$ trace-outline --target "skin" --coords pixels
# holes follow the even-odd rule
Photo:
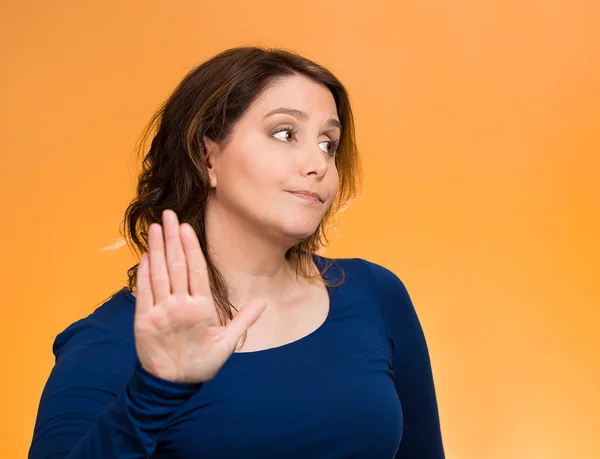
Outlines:
[[[262,93],[236,125],[229,142],[222,147],[205,138],[212,189],[207,208],[206,223],[207,240],[216,265],[235,288],[232,294],[233,302],[243,304],[258,298],[265,298],[270,308],[292,294],[297,287],[292,266],[285,259],[285,253],[292,246],[312,235],[336,196],[339,182],[333,150],[340,137],[340,129],[327,123],[331,120],[339,121],[333,96],[327,88],[303,76],[285,77]],[[314,204],[299,198],[285,190],[309,190],[319,194],[325,202]],[[306,113],[306,119],[299,119],[289,114],[275,114],[264,118],[268,113],[281,107],[292,108]],[[295,127],[299,132],[280,131],[287,127]]]
[[[231,322],[222,327],[219,323],[210,290],[205,260],[194,229],[187,222],[180,225],[175,213],[167,209],[163,214],[163,226],[153,222],[149,229],[149,253],[142,255],[139,266],[134,327],[136,350],[142,366],[153,375],[172,381],[197,383],[211,380],[234,351],[242,335],[268,311],[280,309],[294,301],[306,286],[294,276],[294,260],[285,260],[285,253],[289,248],[313,234],[335,197],[339,183],[335,163],[334,150],[340,134],[335,103],[331,94],[326,88],[302,76],[282,78],[262,93],[237,123],[228,141],[221,145],[204,138],[205,150],[210,170],[211,190],[206,213],[206,231],[209,248],[216,264],[233,288],[232,303],[242,306]],[[289,192],[307,190],[320,194],[322,202],[308,201]],[[304,117],[281,113],[265,116],[282,107],[303,111]],[[296,128],[295,134],[283,128]]]

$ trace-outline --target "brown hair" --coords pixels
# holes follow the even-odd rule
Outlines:
[[[125,241],[140,254],[148,251],[148,228],[152,222],[162,223],[162,210],[173,209],[181,222],[188,222],[196,231],[206,260],[213,297],[222,324],[233,317],[226,281],[209,257],[204,224],[205,210],[210,189],[206,160],[202,150],[204,135],[217,143],[226,142],[236,122],[263,91],[278,78],[300,74],[327,87],[333,95],[342,128],[342,135],[335,159],[339,176],[339,189],[335,200],[323,218],[314,234],[288,250],[286,257],[297,256],[297,267],[307,279],[319,278],[332,264],[311,278],[312,256],[327,244],[326,229],[334,216],[356,198],[362,184],[361,166],[355,140],[353,117],[347,92],[341,82],[325,68],[295,53],[284,50],[253,47],[239,47],[223,51],[189,72],[147,125],[138,145],[138,156],[144,155],[141,173],[138,180],[136,196],[126,210],[123,223]],[[128,270],[128,289],[135,289],[138,263]],[[153,133],[153,137],[148,152],[145,146]]]

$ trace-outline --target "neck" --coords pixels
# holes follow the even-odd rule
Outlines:
[[[240,220],[239,216],[223,211],[208,202],[205,218],[205,227],[208,250],[213,263],[225,278],[229,288],[230,301],[238,307],[258,298],[266,300],[268,305],[276,305],[296,294],[300,285],[296,275],[296,258],[286,259],[285,255],[290,246],[284,243],[278,245],[273,242],[273,237],[260,228],[253,228],[251,224]]]

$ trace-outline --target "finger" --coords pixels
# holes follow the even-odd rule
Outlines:
[[[150,261],[149,265],[150,269],[150,278],[154,300],[154,304],[164,303],[170,294],[170,285],[169,276],[166,265],[164,243],[163,235],[161,226],[156,223],[152,223],[148,229]]]
[[[170,209],[163,212],[163,224],[165,235],[166,249],[167,267],[169,275],[172,294],[188,294],[188,283],[187,264],[181,239],[179,222],[176,213]]]
[[[187,223],[181,224],[181,233],[188,269],[188,278],[190,295],[195,296],[211,296],[211,291],[207,268],[206,260],[201,248],[197,235],[193,227]]]
[[[149,262],[147,254],[142,254],[138,267],[136,281],[136,286],[137,290],[136,295],[136,306],[135,310],[136,314],[146,313],[150,311],[153,305],[153,297],[149,274]]]
[[[260,316],[265,310],[267,305],[265,300],[257,300],[244,306],[233,318],[231,322],[227,325],[225,333],[225,340],[230,349],[234,349],[243,335],[248,329]]]

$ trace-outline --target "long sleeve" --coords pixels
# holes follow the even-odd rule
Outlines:
[[[54,347],[56,361],[42,394],[28,459],[95,459],[146,458],[151,456],[155,448],[158,435],[166,426],[177,409],[199,390],[202,384],[183,384],[162,380],[145,371],[138,362],[133,344],[91,320],[85,319],[72,325],[57,337]]]
[[[377,264],[366,262],[379,292],[385,325],[391,342],[394,356],[393,366],[395,386],[402,405],[404,426],[400,445],[394,459],[441,459],[445,457],[442,440],[437,402],[428,348],[421,325],[407,290],[401,280],[391,271]]]

